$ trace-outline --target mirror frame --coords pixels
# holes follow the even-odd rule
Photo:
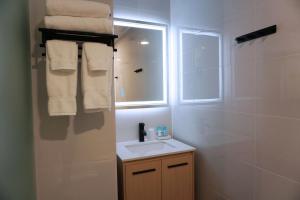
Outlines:
[[[199,104],[210,103],[223,102],[223,69],[222,42],[222,35],[219,33],[211,31],[204,31],[193,29],[188,29],[184,28],[179,30],[179,59],[179,72],[180,100],[180,104]],[[210,99],[184,99],[183,94],[183,66],[183,34],[203,35],[207,36],[211,36],[218,37],[219,41],[219,97]]]
[[[167,54],[168,56],[167,49],[168,51],[167,44],[167,25],[161,24],[157,24],[145,22],[136,21],[132,21],[120,19],[114,19],[113,25],[116,26],[123,26],[135,28],[139,28],[162,31],[162,37],[163,43],[162,45],[163,51],[163,98],[162,100],[154,101],[135,101],[121,102],[117,102],[116,96],[115,99],[115,104],[116,108],[137,107],[161,106],[165,106],[168,105],[168,77]],[[116,93],[116,87],[114,87],[115,95]]]

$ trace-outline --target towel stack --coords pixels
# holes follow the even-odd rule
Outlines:
[[[46,65],[47,89],[49,98],[48,105],[49,116],[76,115],[77,109],[76,99],[77,83],[78,46],[75,42],[71,42],[56,40],[48,40],[46,49],[47,53]],[[111,110],[111,104],[112,71],[113,63],[113,49],[105,44],[88,42],[83,44],[81,70],[83,101],[85,112],[98,112],[104,110]],[[107,4],[87,1],[53,0],[47,0],[47,12],[48,16],[45,17],[45,24],[46,28],[65,30],[80,31],[100,33],[112,33],[112,20],[110,19],[110,8]]]
[[[86,32],[103,33],[112,33],[113,28],[113,24],[110,18],[111,13],[110,6],[104,3],[88,1],[72,0],[47,0],[46,5],[47,15],[44,20],[46,28],[62,30],[82,31]]]

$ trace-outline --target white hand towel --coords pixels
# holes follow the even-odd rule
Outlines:
[[[50,61],[50,66],[51,70],[76,70],[77,68],[77,64],[78,48],[77,44],[74,42],[69,42],[57,40],[51,40],[47,42],[47,54],[48,58]]]
[[[112,20],[108,19],[100,18],[83,18],[79,17],[59,16],[45,16],[44,20],[46,28],[62,30],[79,31],[89,32],[98,33],[104,33],[111,34],[113,29],[113,25]]]
[[[50,116],[76,115],[77,109],[76,103],[77,75],[77,66],[78,54],[69,54],[64,51],[74,52],[79,50],[75,42],[56,41],[47,41],[47,47],[46,70],[47,90],[49,99],[48,102],[48,111]],[[54,49],[58,51],[54,54],[49,53]],[[55,67],[55,63],[59,63],[59,67]],[[69,50],[65,47],[69,45]]]
[[[112,75],[112,63],[113,57],[112,48],[105,45],[106,44],[90,43],[83,43],[82,62],[82,91],[84,98],[84,108],[86,112],[98,112],[102,110],[111,110],[111,105],[112,97],[111,99]],[[102,66],[96,67],[88,68],[89,63],[98,63],[98,62],[95,62],[95,59],[99,59],[99,63]],[[103,57],[102,53],[108,57],[104,58],[105,62],[101,61]],[[103,49],[100,51],[93,52],[93,49]],[[102,68],[104,70],[98,70]],[[93,60],[90,62],[89,60]]]
[[[90,43],[86,43],[84,44],[85,48],[85,54],[87,58],[87,62],[89,70],[93,71],[94,70],[111,70],[113,65],[113,53],[112,48],[104,44]]]
[[[46,5],[47,11],[47,15],[54,16],[67,16],[82,17],[103,18],[107,18],[110,16],[111,12],[110,6],[107,4],[99,2],[88,1],[70,0],[47,0]]]

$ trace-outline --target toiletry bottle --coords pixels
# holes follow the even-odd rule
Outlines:
[[[147,132],[147,137],[149,141],[155,140],[156,132],[155,134],[155,129],[153,128],[149,128]]]
[[[159,125],[156,129],[157,135],[157,137],[162,137],[163,135],[162,127],[160,126]]]
[[[169,135],[168,132],[168,128],[165,126],[163,126],[162,130],[164,138],[165,137]]]

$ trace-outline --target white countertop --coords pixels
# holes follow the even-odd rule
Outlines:
[[[178,141],[174,139],[171,139],[167,140],[156,140],[143,142],[135,141],[123,142],[117,143],[117,154],[120,159],[124,162],[127,161],[131,161],[143,159],[156,157],[175,154],[195,151],[196,149],[195,148],[191,146]]]

